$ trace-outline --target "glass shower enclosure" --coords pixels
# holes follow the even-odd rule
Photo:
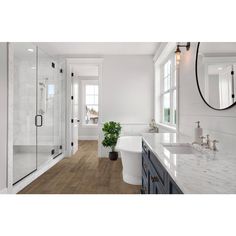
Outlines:
[[[62,154],[62,131],[63,77],[60,69],[55,60],[40,49],[36,45],[29,43],[12,43],[14,54],[13,62],[14,66],[13,95],[13,177],[13,183],[16,184],[24,178],[43,166],[48,162]]]

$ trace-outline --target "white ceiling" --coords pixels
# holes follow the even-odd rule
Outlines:
[[[125,42],[42,42],[37,44],[40,48],[46,52],[51,55],[57,56],[82,55],[155,55],[156,50],[160,43],[154,42]]]

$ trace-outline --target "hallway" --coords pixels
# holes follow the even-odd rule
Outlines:
[[[129,185],[123,182],[122,177],[122,165],[120,159],[112,162],[107,158],[97,158],[97,141],[79,141],[79,149],[76,154],[69,158],[65,158],[21,191],[20,194],[136,194],[140,193],[140,186]]]

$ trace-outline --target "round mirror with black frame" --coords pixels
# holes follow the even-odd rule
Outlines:
[[[207,105],[213,109],[218,110],[225,110],[230,108],[236,104],[236,99],[235,95],[236,91],[236,42],[199,42],[197,46],[195,65],[196,80],[199,92],[203,100]]]

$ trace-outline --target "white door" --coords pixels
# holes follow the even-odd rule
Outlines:
[[[71,95],[71,103],[72,107],[71,112],[72,110],[71,119],[71,134],[72,139],[71,141],[71,145],[72,151],[71,149],[72,154],[75,154],[77,152],[78,148],[78,126],[80,121],[79,118],[79,80],[74,77],[74,73],[71,73],[72,84]]]

